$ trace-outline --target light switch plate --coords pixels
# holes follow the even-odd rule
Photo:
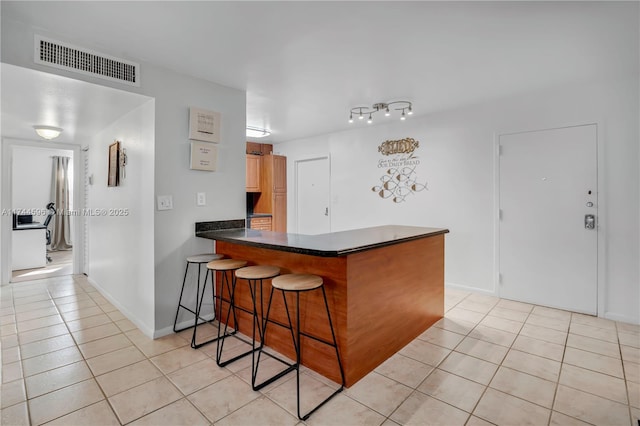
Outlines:
[[[165,210],[169,210],[173,208],[172,197],[171,195],[159,195],[161,196],[157,196],[157,209],[160,211]]]
[[[198,192],[197,195],[197,205],[200,206],[205,206],[206,204],[206,193],[202,192]]]

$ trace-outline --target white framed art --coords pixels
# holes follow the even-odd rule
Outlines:
[[[189,139],[207,142],[220,142],[220,133],[221,115],[219,112],[203,110],[199,108],[191,107],[189,110]]]
[[[217,146],[211,143],[198,141],[192,141],[191,144],[190,169],[194,170],[211,171],[215,171],[217,164]]]

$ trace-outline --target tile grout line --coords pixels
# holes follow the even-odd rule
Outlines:
[[[508,348],[507,352],[493,374],[480,396],[476,402],[471,412],[471,415],[482,419],[491,423],[493,423],[490,420],[474,414],[478,406],[485,395],[487,391],[490,387],[490,385],[505,359],[514,343],[517,338],[517,334],[516,337]],[[494,305],[491,308],[478,324],[472,329],[470,333],[479,325],[482,320],[487,317],[493,308],[497,306],[499,302]],[[528,314],[520,329],[521,330],[530,315],[533,308],[531,310]]]
[[[488,312],[484,314],[484,315],[480,321],[465,335],[463,336],[467,337],[480,323],[483,320],[490,314],[491,310],[498,306],[495,303]],[[631,407],[628,393],[629,393],[628,389],[629,385],[629,383],[626,378],[626,372],[623,366],[623,371],[624,379],[626,384],[627,402],[629,403],[625,404],[628,406],[629,410],[631,410]],[[561,365],[561,366],[565,364],[564,362],[564,358],[567,346],[567,342],[569,333],[568,331],[566,336],[564,344],[562,360],[560,361]],[[434,372],[432,370],[423,381],[414,388],[412,393],[408,394],[410,395],[417,391],[418,392],[417,388]],[[450,350],[449,355],[437,364],[439,365],[449,356],[451,352],[454,352],[456,347],[458,347],[460,343],[458,343],[453,349],[445,348]],[[390,418],[392,414],[396,411],[398,407],[402,405],[408,398],[408,397],[404,399],[404,400],[389,416],[386,416],[386,419],[392,421]],[[107,316],[109,316],[110,322],[115,324],[115,322],[102,308],[100,305],[97,305],[103,313],[107,314]],[[621,344],[619,340],[619,336],[617,336],[618,345],[618,350],[620,353],[621,357],[621,361],[622,363]],[[270,400],[279,406],[280,405],[276,402],[272,400],[265,394],[260,393],[262,394],[257,398],[264,397]],[[347,395],[346,396],[359,404],[373,410],[372,408],[365,405]],[[455,304],[449,309],[453,309],[453,307],[455,307],[465,299],[470,296],[469,295],[469,294],[462,299],[457,303]],[[72,339],[75,343],[75,347],[79,350],[79,346],[75,340],[75,337],[71,334]],[[23,368],[23,374],[22,381],[25,382],[26,378],[25,376],[24,378],[24,369],[22,365],[22,359],[20,359],[21,365],[22,370]],[[231,372],[231,374],[242,380],[239,375],[239,372]],[[12,293],[12,301],[14,310],[15,312],[15,303],[14,296]],[[526,318],[525,321],[521,327],[520,326],[520,331],[515,335],[519,336],[522,328],[526,323]],[[187,399],[188,401],[188,397],[185,395],[180,391],[180,393],[184,396],[178,400]],[[559,383],[559,375],[556,384],[556,395]],[[166,373],[162,372],[163,376],[164,377],[168,380],[170,381]],[[67,321],[63,319],[63,321],[68,331],[68,326]],[[121,334],[125,334],[125,338],[126,337],[130,340],[129,336],[126,336],[125,332],[121,330],[120,329]],[[146,360],[150,361],[150,359],[145,353],[144,355]],[[92,370],[90,370],[93,378],[97,380],[95,375],[94,375]],[[510,346],[509,345],[508,350],[511,350],[513,345],[513,341]],[[84,354],[80,351],[84,361],[86,362],[86,358],[84,358]],[[483,394],[483,396],[486,391],[486,387],[487,389],[490,385],[490,384],[485,386],[485,390]],[[527,320],[531,314],[532,316],[532,312],[531,310],[527,316]],[[571,325],[573,316],[573,312],[572,314],[569,325]],[[228,415],[232,414],[232,413],[237,411],[243,407],[241,407],[231,413],[228,413]],[[531,403],[532,402],[521,398],[515,397],[516,398],[521,399],[523,400]],[[166,404],[165,406],[161,407],[156,410],[152,411],[154,412],[158,410],[167,406]],[[50,296],[51,299],[55,306],[57,311],[57,306],[55,303]],[[428,342],[437,346],[441,346],[435,343],[431,342]],[[504,361],[504,356],[503,359],[499,365],[499,367],[502,366],[502,362]],[[19,338],[17,335],[18,339],[18,348],[20,348],[19,342]],[[471,413],[467,421],[470,419],[473,414]],[[108,402],[108,397],[107,399],[105,394],[103,390],[103,394],[107,400]],[[212,356],[205,354],[209,359]],[[17,331],[17,318],[16,320],[16,333]],[[83,289],[81,290],[85,292],[85,294],[89,294]],[[137,347],[137,345],[133,342],[132,342],[135,347]],[[452,333],[459,334],[462,336],[462,334],[454,332]],[[495,372],[494,374],[491,381],[493,380],[493,377],[495,377]],[[444,331],[448,331],[451,332],[451,331],[443,329]],[[477,406],[477,402],[475,408],[474,406],[474,411]],[[110,406],[111,410],[114,411],[112,407]],[[437,369],[437,365],[434,369],[434,370]],[[146,415],[150,414],[152,412],[145,414]],[[616,331],[617,329],[617,322],[616,324]],[[504,331],[505,330],[497,329],[498,330]],[[202,415],[203,413],[198,410]],[[98,340],[103,339],[101,338],[99,339],[95,339]],[[554,401],[555,399],[555,393],[554,395]],[[551,412],[553,412],[553,409],[551,409]],[[92,403],[88,406],[93,405]],[[101,390],[103,389],[100,386]],[[14,315],[15,317],[15,313],[14,311]],[[92,328],[94,327],[90,327],[88,328]],[[597,327],[595,328],[599,328],[601,327]],[[472,356],[474,355],[470,355],[468,356]],[[584,367],[580,367],[578,368],[582,368]],[[525,373],[523,374],[527,374],[529,373]],[[27,407],[28,409],[28,405],[27,403]],[[480,400],[482,397],[481,395]],[[433,397],[436,399],[438,398]],[[77,411],[76,409],[74,412]],[[601,339],[596,339],[599,340]],[[424,364],[427,365],[429,364]],[[401,382],[396,382],[399,383]],[[26,391],[26,386],[25,389]],[[28,402],[28,397],[27,400]],[[609,398],[604,398],[607,399]],[[285,407],[280,407],[283,408]],[[115,411],[114,414],[115,416]],[[66,413],[69,414],[71,413]]]
[[[481,320],[470,330],[465,334],[463,339],[451,349],[447,348],[450,352],[440,361],[437,364],[427,377],[424,378],[416,388],[414,392],[418,392],[423,393],[417,389],[433,374],[433,372],[437,370],[440,365],[446,361],[449,357],[462,342],[466,337],[470,337],[469,335],[477,326]],[[453,407],[468,414],[467,421],[466,419],[465,424],[469,422],[469,421],[473,415],[473,408],[470,413],[464,410],[438,398],[434,396],[425,394],[426,395],[437,400]],[[469,293],[457,303],[452,306],[447,312],[453,309],[473,294]],[[463,377],[454,373],[450,373],[445,370],[441,370],[451,374],[452,374],[458,377]],[[444,318],[447,316],[445,311],[445,316],[442,317]],[[488,315],[485,314],[482,319]],[[485,386],[485,390],[488,385],[482,385]],[[467,378],[463,379],[471,380]],[[397,410],[400,406],[395,409]],[[484,390],[483,392],[482,394],[484,394]],[[436,345],[435,343],[432,344]],[[460,308],[463,309],[465,308]],[[475,410],[475,405],[474,408]]]
[[[104,397],[107,399],[98,383],[92,371],[87,364],[88,369],[91,374],[91,378],[67,385],[57,389],[55,389],[33,398],[29,398],[27,393],[26,380],[27,378],[24,373],[24,366],[23,369],[23,378],[25,389],[26,404],[28,413],[29,419],[30,424],[33,424],[29,402],[29,401],[34,399],[51,393],[59,390],[67,388],[76,384],[91,380],[93,379],[95,381]],[[50,290],[46,288],[47,293],[49,296],[49,300],[53,303],[54,307],[62,319],[65,326],[69,333],[68,333],[74,343],[75,349],[81,354],[82,360],[86,366],[86,359],[84,355],[80,349],[78,344],[75,338],[68,327],[67,322],[64,318],[59,310],[57,305],[54,300],[55,299],[51,294]],[[86,406],[77,409],[46,421],[49,422],[77,411],[100,402],[100,401],[90,404]],[[58,367],[43,371],[37,374],[42,374],[56,369],[58,368],[67,366],[72,364],[66,364],[66,365]],[[51,353],[57,352],[62,349],[57,349],[53,351],[43,354],[37,356],[45,355]],[[48,338],[44,338],[30,343],[35,343],[39,341],[45,340]],[[81,288],[81,289],[85,294],[89,294],[85,290]],[[84,308],[78,309],[80,310]]]
[[[560,380],[562,373],[567,346],[569,336],[571,327],[571,323],[573,318],[573,314],[571,314],[569,318],[569,324],[567,329],[567,333],[565,338],[562,352],[562,356],[560,362],[560,368],[557,379],[555,383],[555,387],[553,399],[552,404],[551,415],[549,419],[549,426],[552,418],[553,412],[556,405],[556,401],[560,384]],[[575,417],[569,415],[564,413],[563,414],[575,419]]]
[[[624,364],[624,360],[622,352],[622,345],[619,338],[619,332],[617,322],[614,322],[615,328],[615,332],[616,338],[618,342],[618,346],[622,367],[623,381],[624,379],[626,393],[628,410],[630,419],[633,425],[633,416],[631,404],[631,400],[629,390],[629,382],[626,376],[626,370]],[[638,420],[638,425],[640,426],[640,420]]]

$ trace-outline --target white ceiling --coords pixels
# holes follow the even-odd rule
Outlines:
[[[346,129],[349,108],[400,99],[413,101],[416,116],[573,82],[615,77],[630,70],[637,72],[637,49],[638,25],[637,7],[630,3],[592,2],[324,2],[145,2],[2,2],[2,18],[27,22],[45,33],[106,54],[152,64],[247,91],[247,125],[271,128],[270,142],[279,142]],[[96,106],[92,98],[72,91],[58,100],[74,106],[65,110],[65,130],[86,124],[79,112]],[[35,96],[35,103],[56,102],[56,96],[40,96],[26,85],[6,84],[3,74],[2,85],[3,120],[5,112],[5,97]],[[16,115],[24,114],[34,104],[26,104]],[[48,94],[59,93],[54,87]]]
[[[63,129],[61,136],[56,138],[55,142],[70,143],[84,145],[95,132],[103,129],[114,122],[125,113],[134,109],[151,99],[147,97],[98,85],[86,83],[81,81],[6,64],[2,64],[1,72],[2,94],[1,104],[2,112],[2,135],[20,139],[38,139],[32,125],[53,125]]]

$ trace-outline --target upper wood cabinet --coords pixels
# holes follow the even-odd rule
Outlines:
[[[246,154],[261,155],[268,155],[272,153],[273,149],[273,144],[266,144],[251,142],[246,142]]]
[[[274,192],[279,193],[287,193],[286,163],[286,157],[277,155],[270,155],[264,158],[266,159],[272,156],[273,166],[273,188]]]
[[[261,174],[262,176],[261,169],[262,157],[258,155],[252,155],[246,154],[246,192],[261,192]]]
[[[252,142],[247,142],[246,145],[246,154],[259,155],[261,155],[261,144]]]
[[[268,155],[272,154],[273,150],[273,145],[271,144],[260,144],[261,146],[261,155]]]

